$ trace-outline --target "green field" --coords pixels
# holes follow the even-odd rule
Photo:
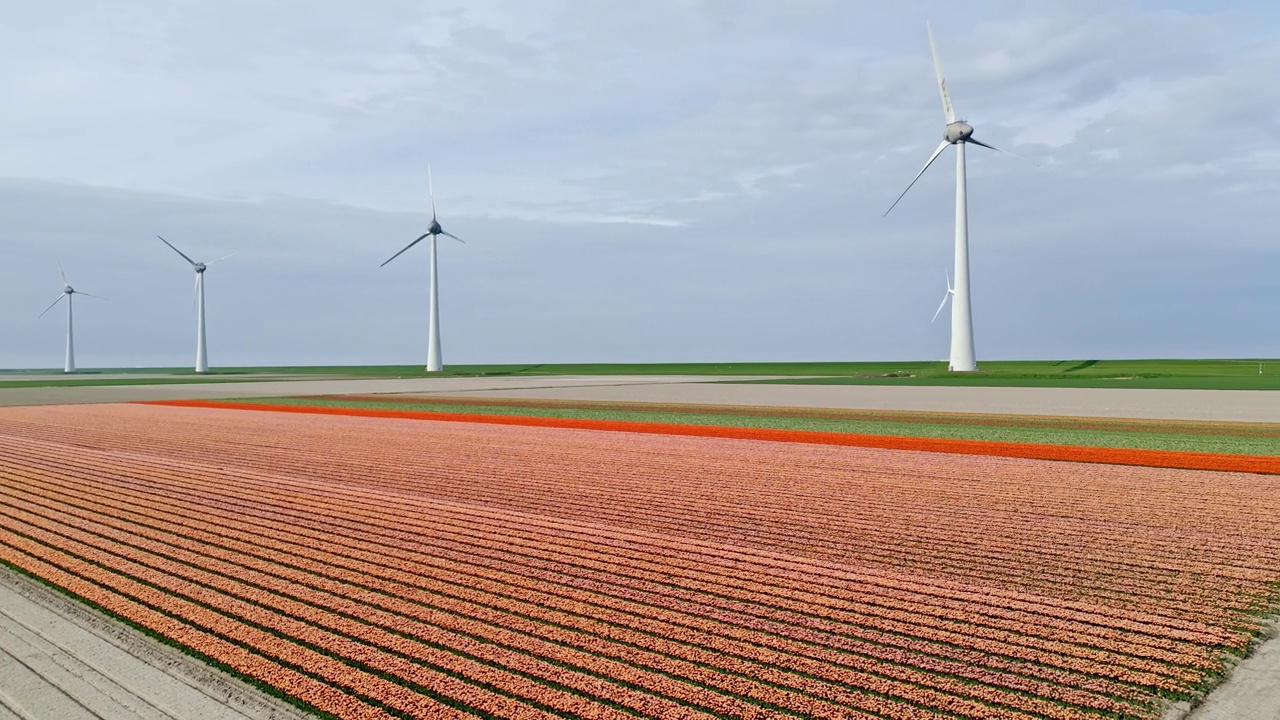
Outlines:
[[[504,415],[757,428],[917,437],[983,440],[1062,445],[1280,456],[1280,425],[1003,416],[911,412],[667,405],[662,404],[535,400],[478,401],[474,399],[395,396],[328,396],[234,400],[269,405],[301,405],[483,415]]]
[[[905,361],[864,363],[854,362],[718,363],[454,365],[430,377],[530,377],[556,375],[694,375],[725,376],[730,382],[734,376],[782,376],[782,379],[735,381],[801,384],[847,384],[1130,388],[1280,390],[1280,360],[1114,360],[994,361],[981,363],[979,372],[964,374],[949,373],[944,362]],[[78,373],[64,378],[23,379],[24,375],[57,371],[0,371],[0,387],[131,384],[162,384],[178,382],[241,381],[267,379],[251,375],[387,378],[428,377],[421,365],[404,366],[291,366],[218,368],[205,375],[196,375],[190,368],[106,369]],[[164,378],[115,378],[111,375],[163,374]]]
[[[6,388],[57,387],[119,386],[158,385],[251,382],[259,382],[291,378],[276,378],[221,376],[155,377],[123,378],[81,376],[77,374],[65,378],[34,380],[12,380],[0,379],[0,391]]]

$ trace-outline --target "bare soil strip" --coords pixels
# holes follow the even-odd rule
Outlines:
[[[1158,429],[1162,432],[1191,434],[1224,433],[1274,438],[1280,443],[1280,423],[1261,423],[1218,421],[1186,421],[1171,419],[1134,419],[1130,418],[1000,414],[977,414],[899,410],[862,410],[858,409],[647,402],[641,401],[574,400],[527,398],[483,398],[429,394],[396,394],[308,396],[317,400],[335,400],[386,404],[481,405],[497,407],[585,409],[756,416],[940,424],[975,424],[1004,427],[1030,427],[1052,429],[1093,429],[1117,431]]]
[[[73,387],[0,388],[0,405],[51,405],[171,399],[223,399],[257,397],[382,393],[467,395],[477,399],[520,398],[661,402],[687,404],[897,410],[929,412],[1128,418],[1280,423],[1280,391],[1244,391],[986,387],[933,387],[754,385],[735,382],[744,379],[709,376],[594,376],[590,377],[552,376],[535,378],[435,378],[300,380],[272,382]]]

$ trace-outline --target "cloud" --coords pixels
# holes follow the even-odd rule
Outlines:
[[[379,273],[376,265],[420,232],[428,218],[426,166],[431,161],[441,220],[469,244],[441,249],[446,361],[942,357],[947,328],[929,323],[952,237],[953,175],[940,159],[887,219],[881,215],[939,142],[942,122],[923,23],[931,15],[954,101],[985,141],[1017,151],[1034,162],[974,150],[969,162],[975,301],[980,358],[1060,355],[1278,353],[1277,339],[1257,331],[1258,313],[1279,311],[1276,292],[1260,281],[1251,295],[1232,290],[1275,261],[1267,204],[1280,158],[1267,144],[1280,127],[1280,92],[1266,75],[1280,59],[1272,41],[1278,19],[1263,6],[1192,12],[1096,1],[1066,8],[995,5],[956,19],[943,2],[906,6],[668,0],[633,7],[572,0],[438,4],[385,0],[365,3],[142,0],[112,7],[22,4],[0,29],[0,133],[10,139],[0,172],[0,219],[5,225],[7,303],[0,316],[9,343],[0,365],[56,364],[61,352],[58,322],[36,324],[53,253],[122,294],[107,307],[85,307],[83,352],[100,363],[184,362],[190,281],[154,238],[157,231],[211,256],[244,249],[210,276],[211,358],[216,362],[412,362],[424,343],[423,275],[415,250]],[[1179,333],[1179,319],[1124,298],[1166,298],[1163,278],[1198,264],[1205,272],[1196,295],[1206,324]],[[1209,263],[1213,251],[1228,253],[1239,265]]]

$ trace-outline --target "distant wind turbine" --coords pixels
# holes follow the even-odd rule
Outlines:
[[[64,369],[64,373],[72,373],[76,371],[74,356],[73,325],[73,295],[79,294],[100,299],[107,299],[91,294],[76,290],[69,284],[65,271],[58,258],[58,263],[64,287],[62,292],[55,301],[42,312],[38,317],[42,317],[65,298],[67,302],[67,318],[66,347]]]
[[[238,253],[232,253],[216,259],[208,263],[200,263],[193,260],[162,237],[157,235],[158,238],[178,254],[192,266],[196,274],[195,279],[193,303],[197,312],[197,342],[195,372],[200,373],[208,372],[206,340],[204,285],[204,274],[208,266],[229,258]]]
[[[944,265],[944,273],[946,273],[946,292],[936,312],[931,321],[931,324],[935,322],[940,313],[947,302],[955,293],[954,287],[952,285],[949,273],[946,270]]]
[[[952,327],[949,369],[956,372],[971,372],[977,370],[973,330],[970,287],[967,222],[967,200],[965,148],[968,143],[994,150],[1005,152],[973,137],[974,128],[964,120],[957,121],[941,67],[938,51],[931,27],[927,26],[931,50],[946,122],[943,140],[930,157],[921,170],[885,213],[889,213],[949,145],[954,145],[957,153],[955,249],[954,253],[955,273],[955,284],[953,289],[948,279],[948,297],[952,297]]]
[[[428,353],[426,371],[431,372],[442,371],[442,357],[439,322],[437,254],[437,236],[444,235],[465,244],[460,238],[444,230],[437,219],[430,165],[428,164],[428,172],[429,190],[432,214],[430,226],[427,231],[379,266],[383,267],[424,239],[430,238],[430,284]]]

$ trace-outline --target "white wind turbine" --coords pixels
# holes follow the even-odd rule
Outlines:
[[[890,212],[949,145],[955,145],[957,155],[955,249],[954,254],[955,284],[952,288],[948,279],[948,297],[952,297],[952,330],[949,369],[956,372],[971,372],[977,369],[973,335],[968,252],[966,169],[965,160],[965,145],[973,144],[1000,152],[1000,149],[973,138],[974,128],[967,122],[957,120],[942,71],[936,44],[931,28],[927,26],[929,39],[946,122],[943,139],[921,170],[885,214]]]
[[[232,253],[214,260],[208,263],[198,263],[183,253],[162,237],[156,236],[191,265],[196,273],[194,291],[194,308],[197,312],[197,342],[195,372],[200,373],[208,372],[206,341],[205,309],[204,294],[204,274],[208,266],[231,257],[238,253]]]
[[[56,300],[37,317],[42,317],[65,298],[67,302],[67,319],[66,346],[64,368],[64,373],[74,373],[76,369],[74,358],[73,325],[73,295],[79,294],[100,299],[106,298],[75,290],[69,283],[59,258],[58,263],[64,287],[62,292]]]
[[[946,292],[935,314],[931,320],[931,324],[936,321],[937,318],[949,299],[955,294],[955,290],[952,285],[949,273],[946,270],[944,265],[944,272],[946,275]]]
[[[427,231],[379,266],[383,267],[425,238],[430,238],[430,281],[428,353],[426,371],[431,372],[442,371],[442,357],[439,324],[437,253],[437,236],[444,235],[465,244],[460,238],[444,230],[437,219],[430,165],[428,164],[429,191],[432,214],[430,226]]]

